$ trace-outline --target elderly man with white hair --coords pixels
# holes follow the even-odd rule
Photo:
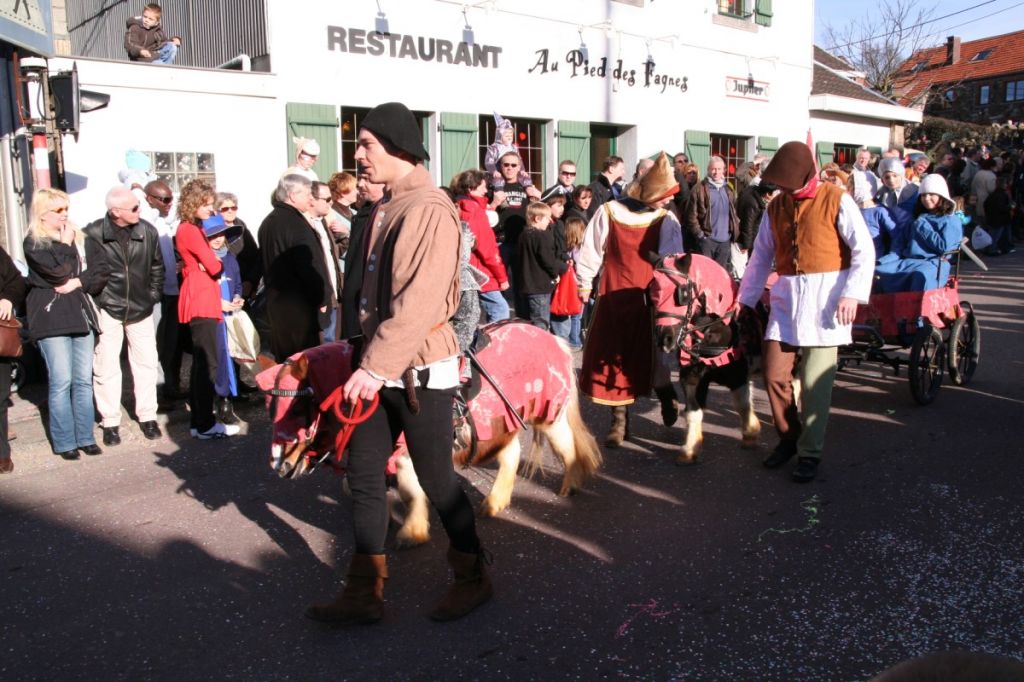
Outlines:
[[[90,267],[105,260],[111,273],[106,285],[94,298],[99,311],[100,335],[94,351],[94,395],[102,426],[104,445],[113,446],[120,444],[122,378],[120,358],[123,342],[127,337],[129,361],[133,379],[136,412],[143,435],[150,440],[160,438],[162,434],[156,420],[157,404],[158,358],[155,331],[152,317],[154,306],[161,301],[165,272],[156,228],[140,218],[140,202],[132,191],[117,185],[106,194],[106,215],[84,228],[86,259]]]

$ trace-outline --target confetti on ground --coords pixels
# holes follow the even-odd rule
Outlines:
[[[781,534],[798,533],[802,533],[811,530],[821,522],[818,517],[819,509],[819,499],[816,494],[804,501],[800,505],[808,514],[806,525],[801,528],[791,528],[787,529],[781,528],[770,528],[760,533],[758,537],[759,541],[763,541],[763,537],[768,533],[777,533]]]

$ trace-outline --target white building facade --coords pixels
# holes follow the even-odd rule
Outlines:
[[[268,195],[294,156],[293,136],[317,138],[322,150],[316,169],[323,181],[335,170],[356,171],[352,158],[359,121],[369,108],[386,101],[401,101],[417,114],[436,182],[445,185],[458,170],[481,166],[484,148],[493,141],[494,111],[511,120],[525,165],[538,186],[553,185],[562,158],[577,163],[579,183],[589,182],[607,155],[621,155],[629,166],[660,151],[685,152],[703,169],[712,154],[722,155],[732,170],[759,151],[770,155],[784,141],[813,139],[879,147],[889,145],[891,122],[876,114],[811,116],[813,4],[810,0],[591,1],[487,0],[465,4],[446,0],[266,0],[270,71],[264,73],[162,66],[77,58],[81,88],[111,94],[109,107],[82,115],[79,140],[64,139],[64,170],[72,201],[72,217],[80,224],[103,214],[103,194],[117,182],[129,148],[151,154],[155,172],[177,188],[193,177],[204,177],[239,196],[242,217],[254,228],[270,208]],[[70,61],[54,59],[50,69],[70,67]]]

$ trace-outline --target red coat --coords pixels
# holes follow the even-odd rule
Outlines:
[[[481,286],[481,292],[499,291],[500,285],[508,281],[506,269],[501,259],[494,232],[491,228],[486,214],[487,198],[469,195],[459,197],[457,202],[460,213],[460,219],[469,225],[476,242],[470,257],[470,264],[488,275],[489,281]]]
[[[175,246],[182,259],[182,281],[178,306],[179,319],[181,323],[187,323],[194,318],[203,318],[222,319],[221,296],[218,278],[222,269],[222,264],[209,245],[201,228],[191,223],[182,222],[178,225],[175,237]],[[201,271],[200,264],[206,269]]]

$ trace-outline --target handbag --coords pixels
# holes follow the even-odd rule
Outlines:
[[[23,353],[23,347],[20,332],[22,325],[15,317],[5,320],[0,320],[0,357],[20,357]]]
[[[567,272],[561,276],[552,295],[550,314],[558,316],[572,316],[582,313],[583,307],[577,288],[574,264],[569,260]]]
[[[974,250],[979,251],[983,250],[991,246],[993,241],[990,235],[982,226],[978,225],[974,229],[971,236],[971,246]]]

